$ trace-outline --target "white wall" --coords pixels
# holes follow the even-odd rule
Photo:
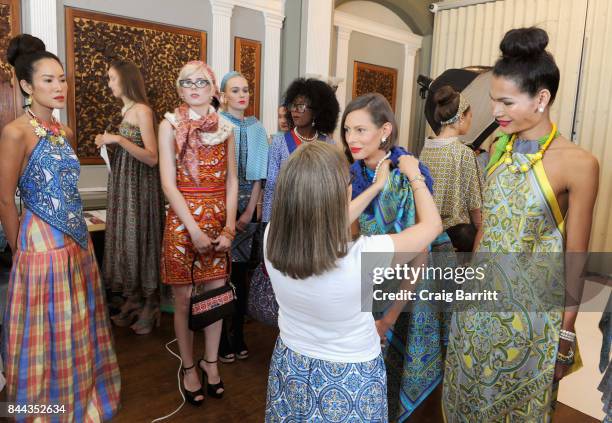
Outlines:
[[[354,31],[351,35],[349,46],[349,52],[347,70],[347,79],[346,83],[347,91],[347,104],[352,99],[353,79],[353,72],[354,62],[358,61],[376,65],[394,68],[398,70],[397,77],[396,90],[395,113],[398,118],[401,114],[402,85],[404,71],[403,67],[404,61],[404,48],[401,44],[379,38]],[[344,109],[344,105],[340,108]]]
[[[231,50],[230,57],[231,69],[235,69],[236,65],[234,62],[235,46],[234,41],[236,37],[244,38],[261,42],[261,59],[260,82],[260,100],[259,108],[261,117],[263,110],[263,100],[264,80],[263,75],[265,63],[264,62],[264,50],[265,30],[264,17],[261,12],[251,9],[235,6],[233,9],[231,25]],[[223,78],[223,74],[218,76],[219,82]]]
[[[336,7],[336,10],[342,11],[348,13],[368,19],[381,24],[412,32],[409,26],[393,12],[380,4],[369,1],[352,1]]]

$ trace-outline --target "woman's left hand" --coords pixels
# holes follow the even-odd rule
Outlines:
[[[555,363],[554,377],[554,381],[558,381],[562,379],[567,373],[571,366],[571,365],[562,364],[558,362]],[[570,348],[576,348],[573,344],[565,340],[559,340],[559,352],[566,355],[569,353]],[[575,329],[573,327],[569,329],[571,332],[575,332]]]
[[[225,252],[229,251],[231,247],[232,241],[225,236],[226,235],[221,234],[212,242],[215,246],[215,251],[220,252]]]
[[[239,218],[236,222],[236,229],[240,232],[244,231],[247,227],[247,226],[251,221],[253,213],[252,211],[244,210],[246,211],[242,213]]]
[[[567,373],[571,366],[569,365],[562,364],[558,362],[557,361],[555,366],[554,373],[554,379],[553,377],[554,382],[557,382],[561,380]]]
[[[95,142],[96,146],[100,147],[103,145],[115,144],[119,142],[119,136],[105,132],[104,134],[98,134],[95,138]]]

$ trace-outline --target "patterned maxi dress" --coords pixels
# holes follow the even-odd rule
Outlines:
[[[199,227],[213,240],[218,237],[226,222],[226,206],[227,140],[233,131],[233,126],[220,115],[218,129],[215,133],[202,133],[200,142],[196,151],[191,151],[192,157],[197,163],[198,180],[191,175],[181,160],[176,161],[176,184]],[[161,271],[163,282],[170,285],[188,284],[192,283],[191,268],[195,252],[188,232],[172,208],[170,208],[167,215],[163,238]],[[224,278],[227,273],[227,262],[226,253],[220,252],[200,257],[195,261],[194,274],[195,284]],[[181,109],[176,113],[165,116],[175,129],[175,133],[189,130],[190,120],[195,120],[200,117],[190,109],[187,115],[181,115]],[[182,152],[185,145],[176,145],[176,152]]]
[[[159,264],[164,217],[164,198],[161,186],[158,166],[151,167],[135,158],[122,147],[116,146],[113,152],[108,185],[107,221],[105,239],[103,274],[106,286],[111,288],[113,292],[122,292],[126,298],[134,295],[144,298],[150,297],[158,289],[160,280],[159,271]],[[120,135],[142,148],[144,147],[139,127],[124,121],[119,128]]]
[[[18,182],[19,191],[25,205],[21,218],[18,241],[9,282],[8,301],[4,322],[2,347],[7,383],[7,401],[22,404],[54,404],[64,406],[65,413],[43,415],[36,417],[22,415],[15,420],[22,422],[98,422],[110,419],[118,409],[120,397],[120,376],[113,344],[100,275],[83,216],[81,200],[77,187],[80,170],[79,162],[69,143],[57,144],[42,136],[32,152],[26,167]]]
[[[478,251],[498,253],[494,262],[488,263],[485,283],[487,288],[503,287],[504,304],[510,304],[510,308],[499,311],[482,311],[482,305],[475,305],[453,314],[451,325],[444,377],[443,409],[447,422],[549,422],[556,393],[553,387],[553,377],[561,328],[564,287],[563,263],[558,260],[550,261],[552,253],[562,253],[564,249],[564,218],[540,160],[526,173],[511,173],[503,158],[489,170],[483,194],[483,237]],[[516,141],[512,158],[520,165],[527,162],[539,148],[537,141]],[[543,297],[558,297],[557,308],[548,309],[540,302]],[[581,365],[578,358],[572,370]]]
[[[410,312],[402,312],[393,327],[386,334],[389,344],[384,354],[387,376],[387,384],[389,404],[389,420],[401,422],[406,420],[427,398],[441,382],[444,363],[444,351],[448,330],[448,313],[442,313],[437,306],[426,301],[415,301]],[[395,166],[391,171],[388,181],[381,192],[359,217],[360,235],[377,235],[398,233],[416,223],[416,208],[412,189],[408,180]],[[357,161],[350,167],[354,178],[352,196],[356,197],[372,183],[374,172],[366,167],[362,161]],[[438,290],[440,281],[422,279],[419,283],[420,289]],[[397,167],[397,161],[401,155],[408,154],[402,148],[394,147],[390,158]],[[447,234],[443,232],[436,241],[441,245],[449,245],[449,240]],[[449,254],[441,251],[434,256],[430,260],[447,259]],[[424,175],[429,175],[429,171],[422,162],[419,167]],[[431,189],[432,180],[427,176],[428,185]]]

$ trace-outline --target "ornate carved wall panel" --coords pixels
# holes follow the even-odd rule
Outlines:
[[[75,132],[77,141],[77,154],[84,164],[101,163],[94,141],[95,135],[107,129],[114,132],[121,118],[119,102],[113,98],[108,85],[107,70],[110,63],[116,59],[130,60],[138,65],[143,75],[149,99],[159,122],[166,111],[172,111],[179,103],[175,82],[181,67],[189,60],[206,60],[206,33],[176,27],[84,11],[66,7],[67,46],[67,70],[71,93],[68,116],[69,124]]]
[[[242,73],[246,78],[249,84],[251,96],[250,102],[245,114],[247,117],[253,115],[260,119],[260,92],[261,82],[260,78],[261,68],[261,42],[238,37],[235,37],[234,50],[234,69]]]
[[[20,32],[20,11],[19,0],[0,0],[0,101],[0,130],[8,123],[14,119],[21,113],[22,97],[19,90],[18,85],[11,66],[6,60],[6,52],[10,39]]]
[[[355,61],[354,65],[352,98],[365,94],[373,92],[377,92],[383,95],[389,102],[395,112],[396,105],[397,69],[376,65]]]

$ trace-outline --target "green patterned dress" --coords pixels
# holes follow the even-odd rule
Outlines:
[[[556,297],[556,304],[563,304],[564,288],[563,260],[550,260],[552,253],[562,253],[564,249],[564,218],[540,160],[526,173],[511,173],[503,159],[489,170],[485,185],[483,211],[483,236],[478,252],[502,253],[489,267],[484,285],[493,289],[501,287],[511,308],[490,312],[482,311],[482,306],[474,305],[453,314],[445,367],[443,395],[443,411],[447,422],[550,422],[556,391],[553,387],[553,378],[563,312],[560,306],[546,308],[542,298]],[[532,141],[517,141],[512,158],[520,164],[527,163],[540,146]]]

